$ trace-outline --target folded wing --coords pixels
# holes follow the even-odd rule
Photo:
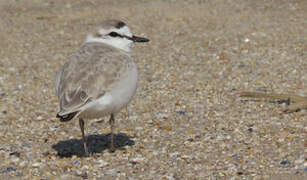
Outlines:
[[[129,65],[130,57],[129,55],[117,49],[101,43],[87,43],[81,47],[78,51],[71,55],[69,59],[60,70],[56,73],[55,84],[56,92],[59,98],[59,112],[57,116],[64,121],[72,119],[78,112],[82,111],[84,106],[102,96],[111,89],[115,82],[122,76],[121,72],[125,72]]]

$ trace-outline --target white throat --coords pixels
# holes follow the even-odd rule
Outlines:
[[[94,42],[104,43],[112,46],[119,49],[123,50],[127,52],[129,52],[131,51],[132,41],[124,38],[118,38],[120,37],[115,38],[111,38],[107,39],[95,37],[91,34],[89,34],[86,39],[85,42],[85,43]]]

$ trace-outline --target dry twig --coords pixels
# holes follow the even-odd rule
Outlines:
[[[267,93],[249,92],[242,92],[238,94],[240,95],[240,97],[259,98],[263,98],[268,100],[283,101],[283,100],[287,101],[287,100],[294,104],[292,104],[285,109],[283,111],[288,113],[298,111],[303,109],[307,109],[307,97],[297,95],[293,94],[285,94]]]

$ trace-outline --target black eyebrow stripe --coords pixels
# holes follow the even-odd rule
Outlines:
[[[124,35],[122,35],[116,32],[112,31],[112,32],[117,34],[118,37],[125,38],[131,40],[131,37]]]

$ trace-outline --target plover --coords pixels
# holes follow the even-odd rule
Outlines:
[[[87,129],[87,120],[98,118],[105,116],[110,115],[109,121],[111,128],[111,136],[110,151],[114,152],[114,132],[115,114],[117,113],[130,102],[136,90],[138,78],[137,69],[133,60],[130,56],[130,49],[133,42],[148,42],[149,39],[133,35],[128,27],[124,22],[117,20],[108,20],[103,22],[88,35],[83,46],[70,56],[68,61],[62,66],[55,76],[55,85],[56,93],[59,99],[59,110],[57,117],[63,122],[69,121],[78,117],[83,140],[85,155],[88,156],[88,145],[86,135],[84,131]]]

